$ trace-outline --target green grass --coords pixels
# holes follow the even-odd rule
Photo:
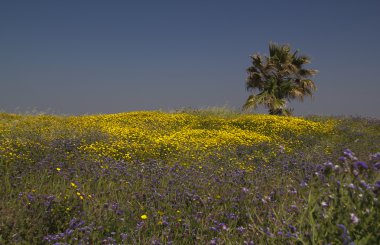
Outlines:
[[[109,137],[95,127],[84,130],[69,123],[67,117],[35,116],[31,121],[25,120],[26,115],[15,115],[0,113],[0,120],[0,143],[0,180],[2,184],[0,188],[0,244],[217,244],[350,244],[376,244],[380,239],[380,205],[378,200],[380,193],[380,163],[380,154],[373,155],[380,151],[380,121],[371,119],[353,118],[307,117],[307,120],[324,123],[334,120],[336,124],[334,132],[319,136],[309,135],[283,134],[291,140],[297,139],[303,142],[290,152],[286,152],[265,146],[239,147],[197,158],[190,163],[180,159],[175,163],[166,158],[121,160],[106,156],[97,160],[84,154],[79,148],[83,142],[107,142]],[[197,122],[214,122],[216,118],[234,119],[241,115],[237,112],[215,109],[206,111],[181,111],[196,117]],[[248,161],[245,156],[258,150],[276,153],[266,161],[258,159],[245,163],[256,165],[253,171],[242,170],[236,162]],[[13,142],[14,153],[28,158],[9,156],[10,146],[4,142]],[[200,125],[211,130],[215,124]],[[1,131],[2,128],[10,128],[10,131]],[[27,141],[34,144],[23,144]],[[155,128],[160,125],[156,121]]]

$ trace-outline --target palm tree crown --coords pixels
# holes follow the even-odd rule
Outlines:
[[[269,57],[257,54],[251,55],[252,65],[247,69],[248,75],[246,83],[246,89],[252,93],[244,104],[243,109],[256,108],[261,104],[265,106],[269,109],[269,114],[280,115],[290,115],[292,110],[286,108],[286,103],[293,99],[299,99],[301,102],[305,96],[312,96],[312,92],[316,89],[314,82],[310,78],[317,73],[317,70],[309,69],[304,68],[304,65],[310,63],[310,58],[305,55],[299,55],[297,50],[292,54],[290,45],[280,45],[273,43],[269,43]]]

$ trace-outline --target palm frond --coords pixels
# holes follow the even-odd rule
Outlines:
[[[269,53],[270,57],[274,57],[277,52],[278,54],[278,45],[276,43],[270,42],[269,47]]]
[[[246,102],[243,106],[243,110],[253,109],[257,109],[258,105],[263,105],[268,108],[270,109],[274,109],[275,110],[285,108],[286,104],[286,100],[277,98],[274,94],[269,93],[266,91],[264,91],[256,95],[253,94],[249,96]]]
[[[318,73],[318,70],[310,69],[299,69],[299,72],[298,73],[300,77],[310,77]]]
[[[311,60],[308,56],[304,55],[301,55],[293,57],[292,63],[298,67],[301,67],[302,65],[309,64]]]
[[[252,108],[255,109],[256,109],[258,105],[259,105],[257,96],[255,95],[250,95],[243,106],[243,110],[247,110]]]

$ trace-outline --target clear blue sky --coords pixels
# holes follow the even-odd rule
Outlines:
[[[318,88],[313,100],[308,98],[304,103],[292,103],[297,115],[317,114],[322,115],[360,115],[380,118],[380,0],[358,1],[232,1],[212,0],[172,1],[77,1],[38,1],[0,0],[0,110],[11,112],[18,111],[22,112],[33,109],[67,114],[108,113],[137,110],[173,109],[183,107],[227,106],[240,108],[249,94],[245,89],[246,69],[250,64],[250,55],[254,53],[268,54],[269,41],[288,44],[313,58],[310,67],[320,71],[314,80]]]

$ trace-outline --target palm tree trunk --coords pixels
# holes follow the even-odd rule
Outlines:
[[[281,108],[277,109],[271,108],[273,109],[269,109],[269,114],[272,115],[276,115],[283,116],[284,114],[284,109]]]

